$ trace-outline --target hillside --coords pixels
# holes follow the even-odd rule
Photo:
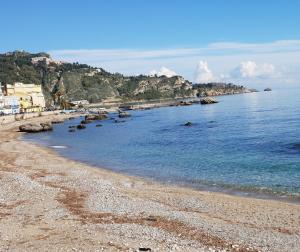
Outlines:
[[[241,93],[246,91],[245,87],[223,84],[214,84],[194,85],[180,76],[169,77],[163,76],[147,76],[143,75],[135,76],[127,76],[117,73],[110,73],[101,68],[95,68],[85,64],[57,62],[51,59],[50,55],[43,53],[32,54],[24,51],[17,51],[9,53],[0,54],[0,83],[7,83],[21,82],[26,83],[34,83],[42,85],[43,90],[48,105],[55,103],[58,104],[64,101],[71,101],[84,99],[93,102],[99,102],[111,98],[116,98],[125,101],[187,97],[196,96],[216,95],[234,93]]]

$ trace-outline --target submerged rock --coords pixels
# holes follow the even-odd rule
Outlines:
[[[82,119],[81,124],[88,124],[93,122],[93,120],[83,120]]]
[[[50,122],[48,123],[32,123],[24,124],[19,126],[19,129],[21,132],[34,133],[46,131],[49,131],[53,129],[53,127],[51,123]]]
[[[68,132],[73,132],[77,131],[73,128],[68,130],[70,131]]]
[[[127,121],[123,120],[117,120],[117,119],[113,122],[118,123],[123,123]]]
[[[202,99],[201,98],[200,103],[204,105],[207,104],[211,104],[218,103],[218,101],[214,99],[209,97],[206,97]]]
[[[102,127],[104,125],[100,124],[97,124],[96,127]]]

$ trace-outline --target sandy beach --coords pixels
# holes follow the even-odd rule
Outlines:
[[[63,158],[51,150],[20,140],[21,134],[17,129],[23,121],[0,126],[0,251],[279,251],[300,251],[300,205],[278,201],[247,198],[164,185],[90,166]],[[30,119],[26,121],[51,121],[51,116]],[[70,115],[54,116],[67,119]]]

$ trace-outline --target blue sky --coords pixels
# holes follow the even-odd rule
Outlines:
[[[76,1],[42,1],[34,0],[24,1],[23,0],[1,1],[0,6],[1,11],[0,20],[1,27],[0,44],[0,52],[24,49],[33,52],[46,51],[52,53],[54,58],[70,61],[79,61],[97,66],[101,66],[111,71],[116,71],[127,74],[151,73],[177,73],[193,81],[217,80],[232,81],[244,83],[279,85],[284,81],[288,85],[295,85],[300,79],[298,75],[300,68],[300,1],[296,0],[283,1],[255,0],[248,1],[226,0],[212,0],[208,1],[188,0],[126,0],[99,1],[94,0]]]

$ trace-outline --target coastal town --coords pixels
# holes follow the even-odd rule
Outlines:
[[[0,115],[6,115],[22,113],[33,112],[42,112],[45,108],[45,98],[42,91],[41,85],[31,84],[25,84],[20,82],[16,82],[12,84],[2,84],[0,91]]]

